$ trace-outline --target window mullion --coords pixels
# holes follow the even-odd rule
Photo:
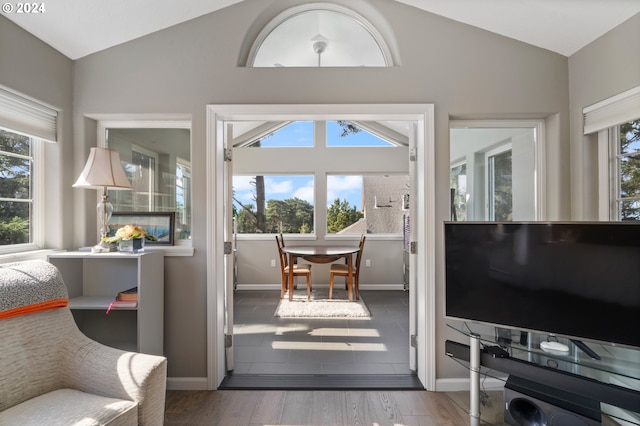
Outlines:
[[[32,222],[33,237],[32,242],[40,248],[44,248],[46,240],[45,233],[46,230],[45,225],[45,185],[44,142],[32,139],[32,186],[31,188],[32,192],[31,196],[33,209]]]

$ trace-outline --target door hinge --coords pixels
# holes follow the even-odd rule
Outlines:
[[[228,148],[225,148],[224,151],[224,161],[227,162],[231,162],[232,160],[232,149]]]
[[[232,347],[233,337],[233,335],[224,334],[224,340],[225,348],[229,348]]]
[[[409,159],[412,163],[413,162],[417,160],[417,151],[415,147],[414,147],[410,149],[409,155]]]
[[[233,247],[232,242],[224,242],[224,253],[225,255],[229,255],[233,253]]]
[[[417,252],[417,242],[413,241],[411,242],[410,243],[410,253],[412,254],[416,254]]]
[[[411,335],[410,338],[410,346],[414,348],[418,347],[417,346],[417,336],[415,335]]]

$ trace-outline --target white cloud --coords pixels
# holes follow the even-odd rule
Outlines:
[[[255,186],[250,182],[255,178],[252,176],[242,176],[238,175],[233,177],[233,185],[234,197],[242,202],[246,204],[255,203],[254,196]]]
[[[360,190],[362,186],[362,176],[355,175],[351,176],[344,176],[329,175],[327,178],[327,183],[328,187],[333,187],[338,186],[344,190],[353,190],[355,189]]]
[[[293,192],[293,184],[291,180],[287,180],[278,182],[265,176],[265,192],[268,194],[285,194]]]
[[[361,195],[362,189],[362,176],[343,176],[329,175],[327,178],[327,202],[330,206],[336,198],[345,199],[350,199],[354,195]]]
[[[299,177],[285,178],[281,176],[275,177],[265,176],[265,191],[267,198],[286,199],[295,197],[304,200],[313,204],[314,198],[314,181],[308,177]],[[234,176],[233,184],[235,197],[244,202],[255,202],[255,185],[251,183],[255,176]]]
[[[253,190],[254,186],[250,182],[255,178],[252,176],[243,176],[237,175],[239,176],[233,176],[233,189],[236,191],[240,191]]]
[[[313,182],[309,182],[306,186],[298,188],[294,193],[294,197],[301,199],[308,202],[311,204],[315,203],[314,202],[314,193]]]

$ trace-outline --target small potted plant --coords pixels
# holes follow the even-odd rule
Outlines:
[[[147,233],[145,229],[136,225],[127,225],[117,230],[115,236],[103,238],[103,240],[108,243],[113,243],[118,244],[118,251],[136,253],[144,250],[144,244],[145,240],[156,241],[155,237]]]

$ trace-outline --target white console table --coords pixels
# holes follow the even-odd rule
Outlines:
[[[49,255],[47,260],[60,270],[69,294],[69,306],[81,331],[91,338],[106,345],[122,349],[163,356],[164,302],[164,255],[160,252],[146,252],[131,254],[116,252],[108,253],[64,252]],[[107,309],[118,293],[138,286],[138,305],[134,308],[112,309],[107,315]]]

